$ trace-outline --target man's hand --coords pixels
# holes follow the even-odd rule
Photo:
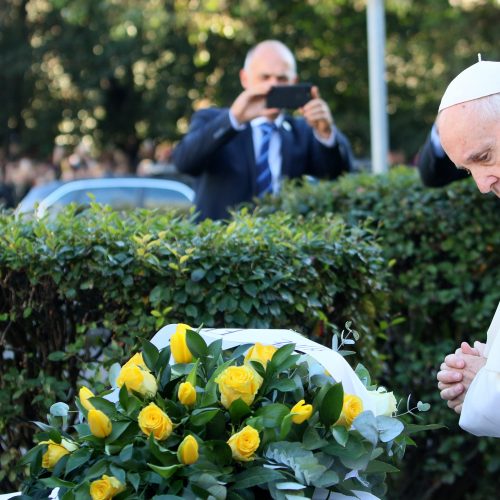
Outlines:
[[[314,86],[311,90],[312,99],[301,108],[301,111],[306,121],[316,132],[321,138],[326,139],[330,137],[333,130],[333,124],[334,124],[331,112],[326,102],[320,98],[318,87]]]
[[[248,122],[257,117],[262,116],[273,119],[279,114],[280,110],[273,108],[266,108],[266,96],[271,86],[271,83],[264,83],[251,89],[244,90],[236,99],[231,106],[230,111],[239,124],[243,124]]]
[[[466,393],[476,374],[486,364],[486,359],[483,355],[484,349],[484,344],[479,343],[475,343],[474,348],[464,341],[460,348],[453,354],[446,356],[437,375],[438,383],[438,387],[441,392],[440,394],[442,399],[447,400],[447,405],[457,413],[460,413]]]

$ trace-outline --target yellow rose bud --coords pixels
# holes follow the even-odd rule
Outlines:
[[[118,479],[112,476],[103,475],[101,479],[93,481],[90,485],[90,493],[92,500],[110,500],[117,495],[126,489],[126,486],[121,483]]]
[[[120,371],[119,375],[116,382],[118,387],[126,386],[129,391],[134,391],[146,397],[154,397],[157,391],[157,383],[155,377],[146,369],[138,365],[124,365]]]
[[[246,426],[239,432],[231,436],[228,443],[232,451],[232,455],[235,460],[244,461],[248,461],[253,460],[255,451],[258,449],[260,442],[259,434],[257,430],[250,426]]]
[[[231,366],[225,369],[214,381],[218,384],[221,395],[221,403],[225,408],[229,408],[233,401],[241,398],[247,405],[251,405],[262,382],[262,380],[252,368],[245,366]]]
[[[176,363],[189,363],[192,361],[193,357],[187,345],[186,338],[186,330],[191,328],[185,324],[179,323],[176,328],[175,333],[171,336],[170,341],[171,352],[173,356]]]
[[[154,403],[150,403],[149,405],[142,409],[138,416],[138,421],[140,429],[148,436],[153,433],[155,439],[160,441],[168,438],[172,432],[173,428],[172,422],[166,413],[165,413]]]
[[[344,394],[343,405],[341,414],[338,420],[334,425],[342,425],[348,429],[351,427],[352,423],[357,416],[363,411],[363,404],[361,399],[357,395]]]
[[[191,406],[195,404],[196,400],[196,390],[190,382],[184,382],[179,385],[178,394],[178,398],[182,405]]]
[[[266,368],[267,364],[272,358],[277,349],[275,346],[269,345],[264,345],[259,343],[255,343],[255,345],[250,348],[245,356],[245,363],[249,364],[250,361],[255,361],[261,363]]]
[[[123,367],[134,366],[138,366],[143,368],[148,371],[149,371],[143,359],[143,356],[141,352],[139,352],[133,355],[123,366]]]
[[[62,443],[60,445],[52,440],[47,441],[43,441],[39,444],[47,444],[48,446],[47,451],[43,454],[42,459],[42,467],[49,470],[52,470],[60,459],[64,456],[70,453],[70,451],[64,447]]]
[[[190,465],[194,463],[198,460],[199,456],[199,446],[197,441],[192,435],[188,435],[182,441],[178,448],[177,454],[178,460],[182,463],[186,465]]]
[[[88,413],[88,421],[91,432],[93,436],[100,438],[104,438],[110,435],[112,431],[112,425],[110,420],[107,415],[100,410],[92,409]]]
[[[83,386],[82,386],[79,391],[79,398],[82,405],[85,409],[89,410],[94,409],[94,407],[88,400],[89,398],[94,397],[94,394],[87,387]]]
[[[300,424],[309,419],[313,412],[313,406],[310,404],[305,404],[305,400],[301,400],[295,405],[294,405],[290,412],[294,414],[292,417],[292,422],[296,424]]]

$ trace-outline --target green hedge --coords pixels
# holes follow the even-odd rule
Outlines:
[[[95,207],[81,214],[71,208],[55,220],[17,220],[9,213],[0,214],[0,323],[2,339],[0,346],[0,434],[3,490],[12,490],[17,482],[14,466],[19,450],[30,445],[33,427],[29,420],[44,419],[49,403],[71,399],[85,369],[92,374],[92,362],[100,358],[110,362],[126,358],[139,337],[149,338],[164,324],[178,322],[215,327],[263,327],[292,329],[328,343],[332,333],[341,330],[347,320],[362,334],[362,353],[367,366],[378,361],[373,349],[374,336],[387,309],[387,265],[371,233],[359,227],[349,228],[338,218],[330,216],[299,221],[291,215],[280,213],[261,218],[241,213],[229,224],[206,221],[198,226],[188,219],[145,211],[125,216]]]
[[[456,416],[439,398],[435,376],[444,355],[455,350],[463,339],[485,339],[487,330],[499,300],[500,266],[500,232],[498,228],[500,200],[492,194],[486,196],[479,193],[472,179],[454,183],[442,189],[423,188],[415,169],[399,168],[386,175],[376,176],[367,174],[347,176],[334,183],[322,182],[315,184],[289,184],[277,200],[266,200],[259,209],[261,213],[272,213],[279,210],[304,218],[332,213],[341,215],[352,224],[361,223],[375,231],[391,270],[389,285],[391,291],[390,308],[392,317],[400,315],[406,321],[389,327],[387,340],[378,350],[386,356],[385,370],[387,383],[412,393],[421,400],[434,403],[425,420],[446,423],[448,429],[428,436],[427,442],[405,455],[405,473],[394,477],[398,482],[392,486],[393,498],[457,498],[480,499],[496,497],[495,488],[500,462],[496,451],[498,441],[475,438],[458,429]]]

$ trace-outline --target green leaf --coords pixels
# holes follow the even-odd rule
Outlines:
[[[385,416],[376,416],[377,428],[378,428],[380,441],[384,442],[388,442],[394,439],[404,431],[404,426],[402,422],[396,418],[393,418]]]
[[[255,466],[235,475],[232,479],[234,483],[233,488],[237,490],[240,489],[246,489],[267,483],[287,479],[284,475],[278,471],[260,466]]]
[[[287,344],[279,348],[274,354],[271,360],[268,364],[268,366],[271,365],[278,373],[281,369],[280,366],[288,361],[290,357],[293,353],[295,349],[295,344]]]
[[[154,371],[157,361],[159,357],[159,352],[157,348],[151,342],[143,338],[139,338],[142,347],[143,353],[142,351],[144,361],[149,370]]]
[[[66,464],[65,473],[68,474],[79,467],[87,462],[91,456],[92,452],[90,448],[81,448],[70,454],[69,458]]]
[[[287,406],[280,403],[274,403],[259,408],[255,413],[256,417],[261,417],[263,424],[266,428],[280,428],[282,420],[288,415],[290,414],[290,410]]]
[[[293,424],[292,417],[294,416],[290,413],[284,417],[281,423],[279,436],[279,440],[281,441],[285,440],[288,435],[289,434]]]
[[[122,436],[129,428],[131,426],[137,427],[136,423],[129,420],[125,421],[114,421],[112,424],[112,430],[111,434],[107,437],[106,442],[108,443],[112,443]]]
[[[65,417],[67,416],[69,411],[69,407],[66,403],[60,402],[53,404],[50,408],[50,414],[57,417]]]
[[[65,481],[59,478],[55,477],[51,477],[47,478],[41,478],[40,481],[46,486],[52,488],[60,487],[63,488],[73,488],[75,485],[75,483],[69,481]]]
[[[198,282],[202,280],[205,276],[206,275],[206,271],[202,268],[198,268],[198,269],[193,270],[191,274],[191,280],[194,282]]]
[[[275,390],[286,393],[287,392],[291,392],[295,390],[296,388],[296,384],[294,380],[293,379],[283,378],[285,379],[280,379],[276,380],[271,383],[267,392],[269,393],[270,391]]]
[[[388,463],[376,460],[372,460],[368,465],[365,471],[366,475],[367,474],[390,473],[399,472],[399,469]]]
[[[377,421],[375,417],[371,411],[365,411],[358,415],[353,422],[353,424],[358,432],[374,446],[376,446],[378,439],[378,434]]]
[[[342,446],[345,446],[349,437],[349,432],[344,426],[338,425],[340,426],[332,426],[330,430],[336,442]]]
[[[169,466],[158,466],[150,463],[146,463],[152,470],[158,474],[164,479],[168,479],[175,474],[178,469],[184,467],[184,465],[182,464],[176,464]]]
[[[115,404],[105,399],[100,397],[95,396],[88,399],[89,402],[93,405],[95,409],[100,410],[104,413],[109,417],[115,416],[117,414],[117,410]]]
[[[189,420],[193,426],[204,426],[214,418],[220,411],[218,408],[203,408],[201,409],[197,409],[193,411],[191,415]]]
[[[203,358],[207,356],[208,350],[206,343],[199,333],[188,329],[186,332],[186,342],[189,350],[195,358]]]
[[[304,449],[308,450],[313,451],[327,445],[328,441],[320,437],[319,433],[317,431],[314,427],[307,427],[304,433],[303,438],[303,445]]]
[[[336,383],[330,387],[323,398],[319,411],[319,417],[321,422],[328,428],[332,426],[337,421],[341,414],[343,403],[344,391],[341,383]]]
[[[237,425],[243,418],[251,413],[251,408],[241,399],[237,399],[231,403],[230,408],[229,406],[229,411],[233,425]]]

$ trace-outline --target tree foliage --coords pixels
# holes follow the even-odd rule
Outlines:
[[[247,50],[258,41],[270,37],[281,39],[296,52],[301,80],[313,81],[331,105],[336,121],[352,140],[357,156],[369,154],[369,118],[366,23],[366,2],[362,0],[292,0],[288,2],[272,2],[268,0],[243,0],[239,2],[215,0],[4,0],[0,5],[0,142],[12,154],[15,146],[39,155],[48,154],[55,142],[73,146],[83,138],[99,149],[116,144],[134,156],[140,141],[147,137],[176,140],[185,132],[190,115],[199,106],[229,104],[240,90],[238,73]],[[415,154],[433,120],[440,96],[447,82],[460,70],[474,61],[479,51],[485,59],[497,59],[500,54],[496,41],[500,9],[496,0],[393,0],[386,2],[388,106],[390,118],[392,148]]]

